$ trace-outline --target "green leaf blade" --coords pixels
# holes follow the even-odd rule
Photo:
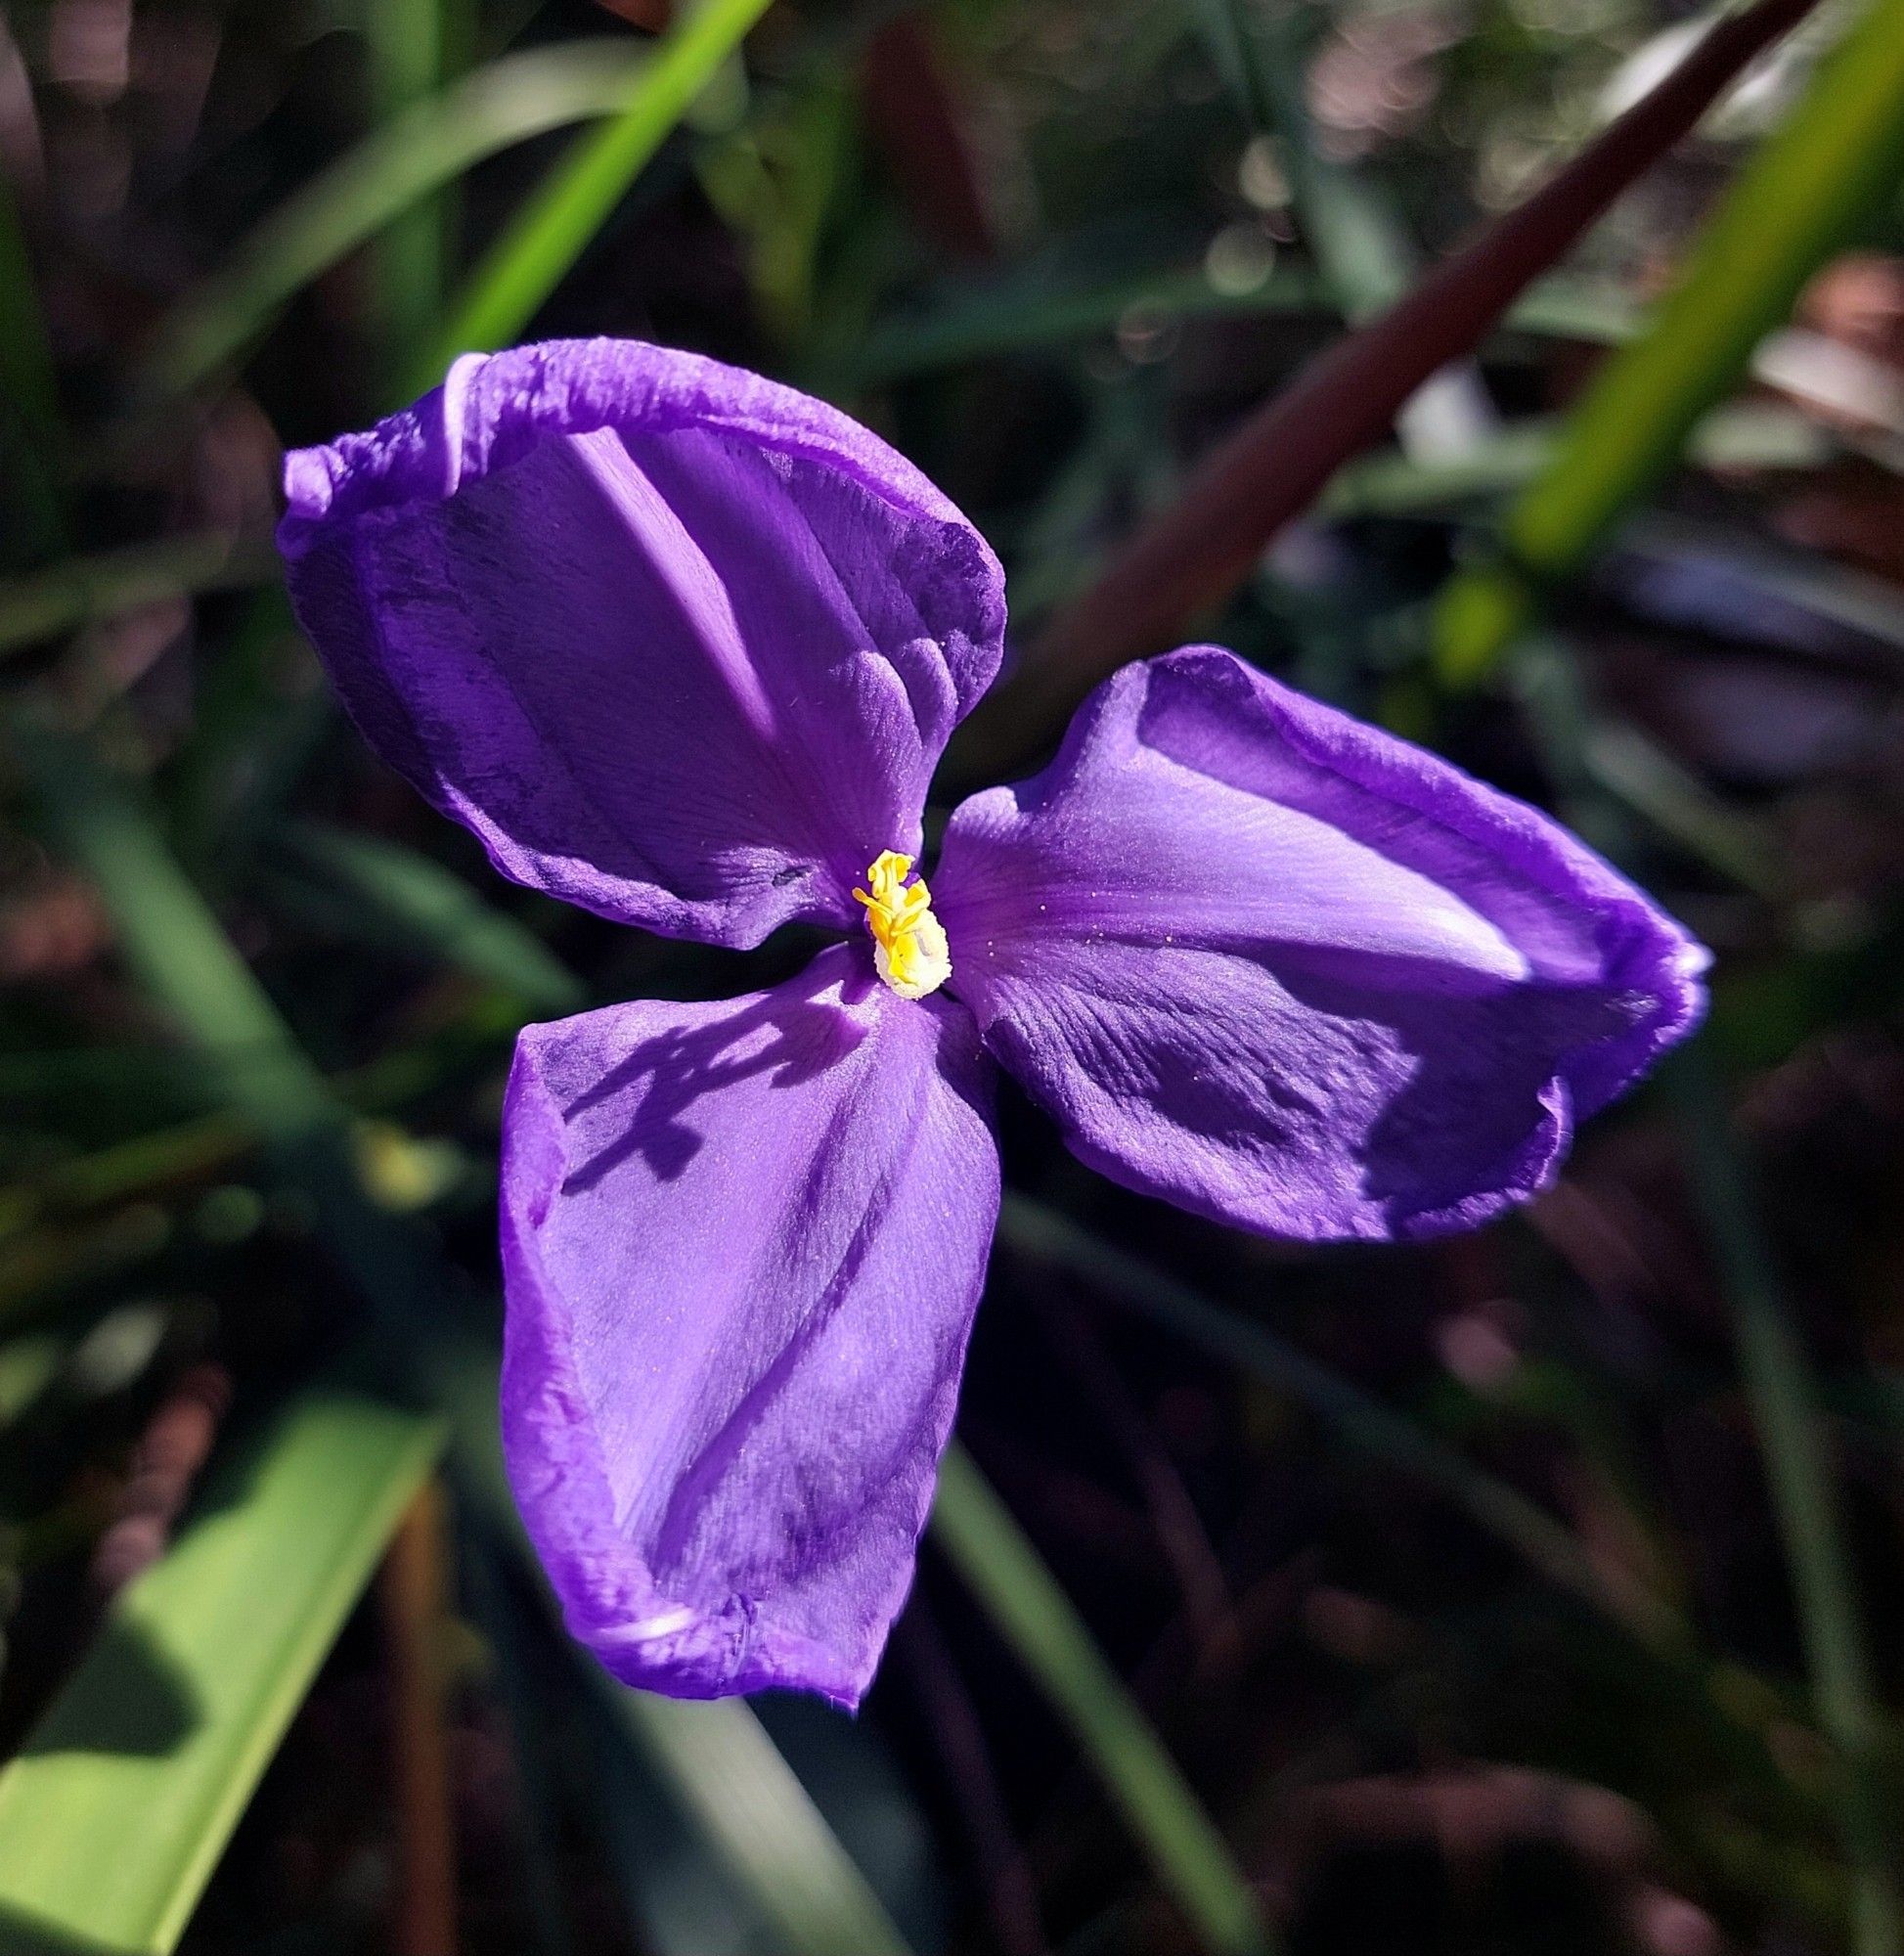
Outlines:
[[[440,303],[448,240],[446,200],[440,197],[421,200],[392,224],[374,255],[375,311],[378,333],[386,347],[386,361],[407,362],[425,335]],[[448,0],[386,0],[366,10],[364,24],[374,107],[380,122],[392,120],[441,88],[451,29],[445,16]]]
[[[1647,331],[1608,361],[1570,419],[1551,467],[1522,496],[1506,521],[1504,557],[1451,581],[1441,594],[1437,620],[1436,663],[1446,682],[1467,687],[1483,680],[1537,610],[1539,583],[1573,573],[1616,518],[1651,490],[1678,460],[1701,418],[1738,383],[1762,338],[1786,318],[1810,276],[1846,243],[1904,169],[1904,10],[1893,0],[1876,0],[1852,25],[1788,119],[1742,172],[1698,243],[1687,271]]]
[[[264,221],[237,250],[228,267],[207,280],[169,317],[154,342],[144,376],[148,391],[163,396],[201,384],[263,331],[282,304],[306,284],[490,155],[540,134],[622,111],[650,59],[646,48],[594,39],[507,56],[396,115],[322,173]]]
[[[775,1931],[779,1945],[799,1956],[908,1956],[908,1944],[750,1707],[736,1699],[687,1703],[603,1683],[612,1696],[611,1712],[652,1765],[683,1811],[699,1828]]]
[[[587,992],[575,975],[525,927],[487,901],[456,874],[425,856],[375,834],[305,822],[294,827],[286,838],[293,855],[405,949],[505,990],[533,1009],[558,1016],[580,1011],[587,1002]]]
[[[433,1419],[335,1387],[306,1393],[223,1475],[171,1551],[127,1587],[96,1642],[0,1780],[0,1943],[33,1934],[50,1946],[161,1956],[172,1949],[251,1793],[403,1512],[437,1455],[441,1431]]]
[[[945,1455],[932,1521],[933,1535],[1070,1729],[1156,1870],[1208,1949],[1231,1956],[1259,1956],[1272,1946],[1254,1892],[1221,1836],[1041,1558],[968,1454],[955,1443]]]
[[[421,392],[440,380],[453,359],[465,352],[494,350],[516,337],[598,230],[628,187],[693,105],[767,8],[768,0],[706,0],[666,34],[617,117],[573,148],[473,275],[432,354],[413,378],[411,392]]]

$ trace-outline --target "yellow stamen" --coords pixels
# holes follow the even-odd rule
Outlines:
[[[935,991],[949,979],[952,970],[947,934],[931,911],[929,891],[923,879],[907,884],[913,859],[890,850],[883,852],[866,871],[867,890],[855,889],[854,896],[867,910],[867,925],[875,943],[875,966],[884,982],[903,998],[919,999]]]

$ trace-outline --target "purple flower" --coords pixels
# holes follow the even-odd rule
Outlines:
[[[1697,1020],[1705,954],[1647,899],[1552,822],[1432,756],[1304,698],[1215,647],[1192,647],[1124,670],[1091,696],[1041,777],[975,796],[953,814],[931,891],[910,873],[933,765],[998,667],[1005,612],[998,564],[955,508],[886,445],[835,411],[769,381],[684,354],[600,339],[460,360],[442,389],[370,432],[288,457],[282,543],[296,609],[366,738],[438,807],[470,826],[504,874],[627,924],[740,948],[796,919],[842,933],[797,979],[725,1003],[624,1002],[521,1033],[505,1108],[501,1232],[508,1300],[502,1425],[515,1495],[576,1634],[626,1681],[688,1697],[795,1685],[857,1704],[908,1586],[998,1209],[993,1068],[1011,1072],[1084,1159],[1123,1185],[1275,1237],[1397,1239],[1475,1225],[1544,1185],[1578,1117],[1606,1103]]]

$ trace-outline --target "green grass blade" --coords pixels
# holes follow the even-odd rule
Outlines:
[[[64,1332],[35,1332],[22,1335],[0,1345],[0,1432],[17,1420],[56,1379],[71,1349],[71,1335]]]
[[[1213,285],[1207,270],[1166,266],[1087,279],[1037,259],[979,281],[952,282],[934,298],[879,318],[855,344],[830,357],[819,377],[834,394],[979,361],[1109,334],[1133,306],[1179,319],[1294,315],[1324,310],[1334,293],[1316,272],[1279,262],[1246,291],[1229,291]],[[1635,311],[1618,293],[1556,276],[1533,286],[1503,321],[1503,330],[1535,337],[1554,336],[1614,344],[1634,336]]]
[[[1119,277],[1085,279],[1035,263],[1029,267],[952,287],[930,302],[899,311],[874,323],[859,343],[844,349],[822,377],[832,391],[867,387],[969,363],[1109,334],[1133,307],[1184,319],[1305,312],[1321,308],[1327,296],[1320,282],[1306,270],[1273,269],[1258,286],[1243,294],[1220,291],[1203,270],[1150,269]]]
[[[1346,320],[1363,323],[1399,299],[1416,275],[1419,252],[1398,214],[1376,185],[1321,152],[1305,98],[1312,38],[1296,9],[1279,5],[1247,9],[1237,0],[1195,0],[1195,10],[1217,63],[1261,139],[1273,141],[1306,244]],[[1458,457],[1487,436],[1493,421],[1474,374],[1463,365],[1430,377],[1396,415],[1396,432],[1403,454],[1418,459]]]
[[[1547,470],[1557,450],[1557,424],[1539,417],[1527,417],[1489,432],[1456,458],[1420,460],[1393,450],[1349,465],[1333,479],[1316,506],[1321,513],[1340,518],[1417,515],[1466,505],[1484,506],[1525,488]],[[1690,439],[1689,457],[1701,467],[1715,469],[1798,469],[1823,466],[1836,452],[1828,435],[1800,414],[1774,406],[1742,406],[1717,408],[1704,419]]]
[[[1818,1390],[1784,1300],[1774,1259],[1727,1129],[1723,1102],[1704,1045],[1697,1045],[1671,1069],[1692,1144],[1696,1191],[1715,1251],[1794,1595],[1818,1721],[1838,1757],[1840,1827],[1852,1881],[1853,1946],[1860,1956],[1899,1956],[1904,1949],[1904,1918],[1896,1883],[1897,1817],[1885,1758],[1885,1731],[1826,1445]]]
[[[446,205],[440,197],[425,197],[393,221],[373,253],[376,322],[387,363],[399,371],[415,358],[435,319],[445,280]],[[379,125],[388,123],[439,91],[445,71],[448,0],[372,0],[364,19],[374,111]]]
[[[1673,755],[1636,728],[1621,724],[1599,724],[1586,731],[1580,750],[1590,778],[1616,801],[1645,818],[1655,828],[1745,888],[1770,901],[1779,901],[1787,890],[1787,872],[1778,836],[1771,826],[1732,807]]]
[[[1786,318],[1810,274],[1848,241],[1904,171],[1904,9],[1894,0],[1874,0],[1820,67],[1800,103],[1741,174],[1700,239],[1687,270],[1648,332],[1607,362],[1569,421],[1555,464],[1522,498],[1506,520],[1504,560],[1454,579],[1443,592],[1437,617],[1436,664],[1449,684],[1473,685],[1487,675],[1510,641],[1535,614],[1539,583],[1576,570],[1611,523],[1645,494],[1675,463],[1700,417],[1738,383],[1761,338]]]
[[[182,302],[153,343],[143,378],[148,391],[164,394],[200,384],[261,333],[290,294],[480,160],[534,135],[623,111],[649,64],[648,50],[604,38],[504,57],[387,122],[273,213],[236,251],[230,264]]]
[[[426,857],[381,837],[311,823],[296,825],[287,835],[291,852],[408,954],[439,961],[505,990],[530,1008],[558,1016],[578,1011],[587,1001],[585,989],[571,971],[524,927],[489,904],[458,876]]]
[[[651,64],[631,89],[617,117],[575,147],[505,233],[466,287],[432,354],[413,376],[410,391],[419,393],[439,381],[453,359],[465,352],[493,350],[516,337],[597,232],[634,180],[764,13],[770,0],[706,0],[683,16],[654,50]]]
[[[1142,1312],[1224,1361],[1244,1369],[1307,1406],[1341,1441],[1439,1488],[1475,1522],[1555,1583],[1650,1636],[1665,1636],[1673,1625],[1657,1599],[1615,1591],[1563,1526],[1519,1490],[1475,1467],[1459,1453],[1262,1325],[1221,1306],[1158,1267],[1118,1249],[1056,1212],[1009,1193],[1000,1212],[999,1240],[1016,1255],[1073,1271],[1125,1307]]]
[[[1397,299],[1413,276],[1415,251],[1387,203],[1351,171],[1319,153],[1304,94],[1307,62],[1299,15],[1288,7],[1246,8],[1236,0],[1193,0],[1193,10],[1216,66],[1259,134],[1272,137],[1308,245],[1346,317],[1361,319]]]
[[[1836,1756],[1835,1802],[1847,1866],[1856,1956],[1900,1956],[1904,1938],[1897,1885],[1895,1801],[1885,1751],[1886,1731],[1857,1600],[1855,1580],[1829,1456],[1821,1396],[1793,1327],[1747,1169],[1732,1141],[1709,1031],[1670,1061],[1663,1078],[1677,1095],[1691,1159],[1692,1180],[1732,1319],[1744,1387],[1761,1445],[1772,1505],[1791,1578],[1816,1718]],[[1570,820],[1618,863],[1623,853],[1618,819],[1585,756],[1593,701],[1562,645],[1535,640],[1515,667],[1517,681],[1545,665],[1547,701],[1532,701],[1529,718]]]
[[[160,1955],[173,1948],[225,1843],[401,1514],[436,1456],[441,1434],[432,1419],[341,1390],[319,1389],[301,1398],[209,1487],[199,1513],[168,1553],[128,1586],[71,1677],[0,1779],[0,1946]]]
[[[740,1699],[686,1705],[618,1685],[590,1658],[578,1655],[577,1663],[616,1727],[644,1757],[738,1889],[795,1956],[906,1956],[908,1945],[750,1707]],[[442,1396],[456,1426],[462,1484],[499,1541],[526,1560],[529,1548],[509,1496],[495,1415],[498,1387],[496,1359],[465,1343],[441,1369]],[[556,1608],[543,1588],[553,1619]]]
[[[1071,1730],[1162,1880],[1206,1947],[1220,1952],[1263,1951],[1271,1945],[1255,1894],[1221,1836],[1042,1560],[967,1453],[954,1443],[944,1458],[932,1520],[934,1537]]]
[[[26,775],[56,840],[94,881],[115,928],[119,950],[146,990],[165,1007],[211,1065],[213,1093],[275,1144],[294,1143],[340,1127],[341,1117],[315,1069],[295,1045],[275,1007],[175,861],[144,811],[93,764],[82,742],[18,717],[8,726],[10,747]]]
[[[172,598],[269,583],[279,575],[279,558],[264,541],[246,542],[222,531],[170,538],[65,561],[28,576],[0,581],[0,654],[75,630],[81,625]]]
[[[612,1694],[611,1713],[641,1749],[690,1820],[720,1845],[724,1860],[743,1878],[747,1891],[776,1933],[775,1946],[802,1956],[904,1956],[908,1945],[752,1711],[736,1699],[690,1704],[615,1686],[603,1679],[603,1689]]]
[[[226,887],[247,871],[297,774],[333,723],[334,704],[326,694],[292,689],[290,675],[304,668],[304,655],[285,586],[279,582],[255,590],[223,635],[217,656],[201,663],[196,675],[193,714],[156,785],[168,840],[186,864]]]

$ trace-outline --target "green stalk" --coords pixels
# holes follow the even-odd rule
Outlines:
[[[808,1956],[908,1956],[908,1944],[860,1871],[846,1856],[806,1788],[743,1701],[690,1703],[618,1686],[597,1672],[609,1714],[648,1761],[686,1814],[719,1842],[786,1949]]]
[[[442,192],[419,200],[391,225],[373,252],[376,325],[394,376],[418,356],[440,307],[446,270],[448,203]],[[447,38],[446,0],[369,0],[364,19],[375,120],[382,126],[438,91],[444,77]]]
[[[666,34],[618,117],[579,142],[503,236],[467,284],[433,350],[412,377],[411,392],[421,392],[441,379],[452,360],[465,351],[494,349],[515,338],[599,229],[630,185],[765,12],[770,0],[706,0]]]
[[[1882,1759],[1883,1726],[1825,1441],[1817,1388],[1790,1318],[1772,1257],[1742,1166],[1726,1133],[1723,1101],[1703,1044],[1694,1045],[1672,1069],[1692,1145],[1698,1199],[1718,1259],[1720,1278],[1731,1310],[1745,1389],[1759,1437],[1777,1523],[1794,1592],[1816,1714],[1838,1756],[1840,1831],[1851,1871],[1854,1946],[1859,1956],[1899,1956],[1904,1944],[1895,1871],[1897,1829]]]
[[[1259,1956],[1271,1946],[1255,1894],[1215,1825],[1033,1545],[965,1450],[954,1443],[945,1454],[931,1524],[936,1540],[1075,1736],[1149,1859],[1208,1949]]]
[[[1436,624],[1436,664],[1447,684],[1470,687],[1489,675],[1508,645],[1537,614],[1541,585],[1576,572],[1607,528],[1671,469],[1701,417],[1739,383],[1761,338],[1787,317],[1806,282],[1895,188],[1904,163],[1904,5],[1875,0],[1815,75],[1805,96],[1738,178],[1700,239],[1684,276],[1646,333],[1608,361],[1571,417],[1554,463],[1508,514],[1501,557],[1451,581],[1440,596]]]

